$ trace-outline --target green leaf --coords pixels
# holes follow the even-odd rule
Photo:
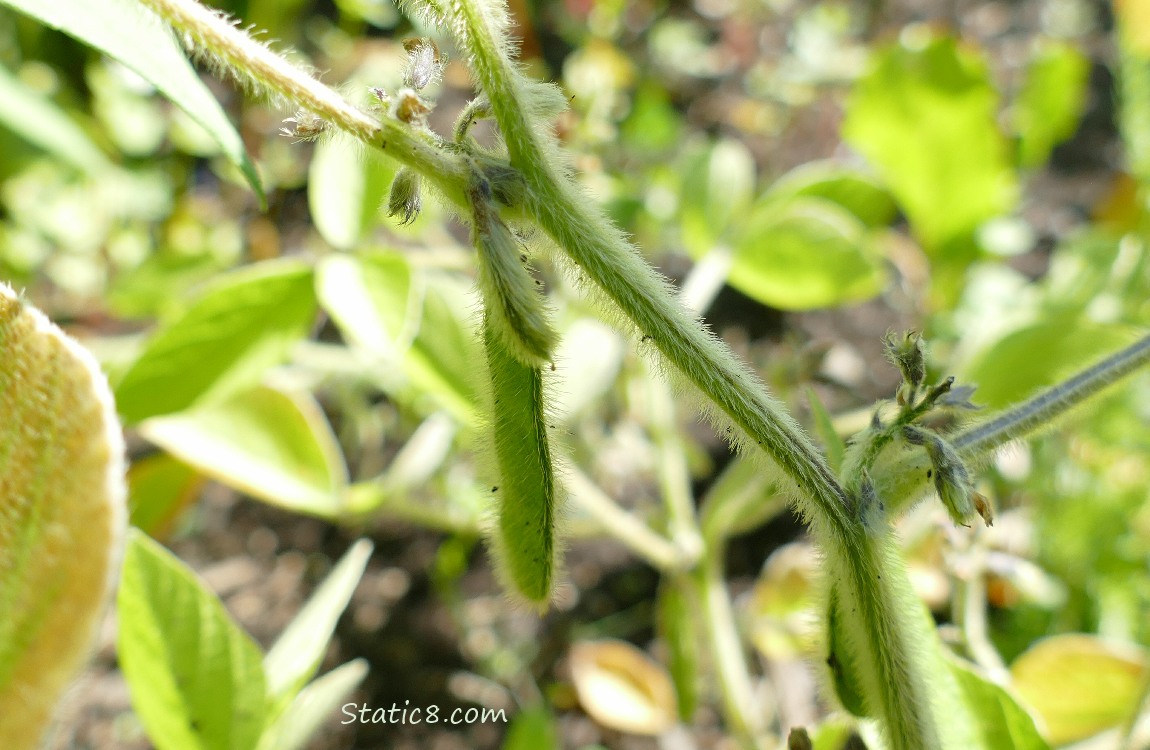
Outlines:
[[[1046,739],[1054,746],[1086,738],[1125,721],[1137,708],[1143,683],[1148,673],[1147,653],[1144,649],[1109,643],[1091,635],[1072,634],[1045,638],[1017,658],[1011,667],[1014,688],[1018,694],[1043,720]]]
[[[120,664],[129,685],[136,713],[159,750],[249,750],[256,745],[262,731],[266,709],[264,678],[259,648],[230,617],[220,602],[179,559],[142,533],[131,532],[118,598],[119,632],[117,646]]]
[[[474,365],[482,353],[471,328],[465,321],[465,307],[471,298],[463,284],[447,277],[429,277],[423,301],[422,319],[418,333],[404,357],[404,369],[413,388],[428,396],[437,407],[447,409],[461,424],[474,425],[478,418],[477,391],[483,372]]]
[[[275,721],[268,726],[260,740],[259,750],[302,750],[316,733],[339,707],[346,704],[346,700],[365,678],[368,672],[368,663],[362,659],[356,659],[332,670],[304,687]]]
[[[282,362],[294,344],[308,334],[314,319],[316,307],[311,269],[303,263],[272,261],[249,266],[217,278],[179,319],[160,328],[114,390],[120,414],[128,423],[186,409],[199,401],[222,398],[257,383],[267,369]]]
[[[337,621],[350,600],[362,576],[374,546],[369,540],[361,539],[351,547],[315,592],[304,607],[276,641],[264,660],[269,692],[270,696],[294,695],[314,674],[321,663]]]
[[[1024,327],[1007,334],[977,356],[966,368],[962,380],[977,385],[977,401],[992,409],[1001,408],[1027,397],[1040,388],[1054,384],[1062,377],[1080,369],[1083,363],[1092,361],[1129,343],[1129,336],[1122,326],[1098,324],[1082,320],[1072,315],[1059,315]]]
[[[0,573],[0,748],[26,750],[37,748],[58,699],[88,656],[115,579],[126,527],[123,444],[107,385],[93,357],[6,286],[0,283]]]
[[[999,102],[984,60],[973,49],[961,48],[952,37],[935,37],[911,46],[896,44],[879,51],[871,71],[858,81],[849,100],[842,136],[873,164],[904,210],[915,233],[928,252],[939,254],[948,242],[970,234],[982,221],[1010,210],[1016,202],[1017,180],[1009,159],[1006,143],[996,124]]]
[[[832,161],[816,161],[806,163],[791,170],[774,183],[763,197],[775,200],[782,200],[803,196],[823,199],[836,204],[848,211],[869,228],[885,226],[893,220],[897,212],[897,208],[889,192],[874,178],[867,174],[840,166]]]
[[[950,656],[948,661],[964,700],[976,724],[975,729],[982,750],[1049,750],[1049,747],[1039,734],[1031,717],[1006,690],[983,677],[959,659]]]
[[[562,746],[554,717],[547,708],[534,708],[520,713],[512,720],[501,748],[505,750],[559,750]]]
[[[730,225],[734,224],[751,203],[756,181],[754,157],[738,140],[724,139],[697,151],[688,157],[680,192],[683,202],[681,225],[684,244],[693,258],[698,259],[718,243]]]
[[[722,473],[709,490],[702,503],[701,526],[704,537],[711,544],[721,543],[724,539],[729,538],[756,528],[785,509],[785,499],[779,491],[781,472],[776,474],[763,470],[763,463],[744,456],[737,456]]]
[[[1040,46],[1027,67],[1025,82],[1012,109],[1014,127],[1020,138],[1019,163],[1025,167],[1035,167],[1044,163],[1055,146],[1073,135],[1085,103],[1090,64],[1086,57],[1074,47],[1065,43],[1047,41]]]
[[[264,195],[257,173],[245,150],[241,139],[217,101],[203,84],[183,53],[169,29],[147,9],[132,0],[50,0],[0,0],[0,4],[6,5],[65,33],[119,61],[149,82],[202,126],[218,141],[227,157],[239,167],[263,203]]]
[[[140,426],[141,433],[148,439],[203,473],[262,500],[296,511],[331,518],[341,513],[347,474],[338,443],[319,406],[310,394],[284,392],[264,385],[222,401],[178,414],[150,419]]]
[[[346,138],[323,139],[316,145],[309,172],[308,189],[309,206],[315,226],[326,241],[336,248],[346,250],[354,248],[375,224],[380,207],[386,197],[396,170],[395,162]]]
[[[157,538],[169,533],[178,515],[197,499],[204,478],[191,467],[162,452],[134,461],[128,472],[130,519],[132,525]]]
[[[837,206],[822,199],[805,198],[794,200],[781,207],[772,201],[761,201],[736,239],[728,281],[734,288],[763,303],[783,310],[802,310],[846,304],[871,298],[883,288],[884,276],[879,261],[868,248],[868,236],[862,224],[853,216]]]
[[[24,139],[34,144],[81,171],[94,176],[105,175],[115,167],[104,154],[74,122],[50,100],[29,88],[5,68],[0,67],[0,122]]]
[[[374,354],[386,356],[408,348],[418,329],[423,298],[421,278],[413,274],[407,260],[402,254],[394,252],[373,252],[356,256],[334,255],[324,258],[317,270],[317,293],[320,303],[336,323],[347,341]]]

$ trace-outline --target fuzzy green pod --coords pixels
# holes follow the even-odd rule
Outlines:
[[[542,372],[539,368],[525,365],[509,350],[488,313],[484,321],[484,341],[491,381],[493,404],[492,420],[494,453],[500,482],[494,489],[499,494],[498,517],[495,549],[509,586],[533,603],[545,606],[551,597],[556,555],[556,529],[557,491],[543,402]]]
[[[420,174],[407,167],[402,167],[396,174],[390,190],[388,205],[388,215],[392,217],[398,217],[400,225],[408,225],[414,222],[422,209],[421,178]]]
[[[558,338],[547,318],[542,297],[535,281],[523,265],[519,248],[511,230],[491,211],[484,197],[476,196],[473,200],[472,241],[477,250],[479,266],[479,285],[487,314],[487,325],[493,329],[514,358],[527,367],[538,367],[550,361]],[[483,185],[490,191],[488,183],[484,180]]]

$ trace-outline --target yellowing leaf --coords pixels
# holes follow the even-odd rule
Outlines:
[[[117,575],[126,524],[123,445],[108,386],[91,356],[6,286],[0,285],[0,576],[0,749],[19,750],[37,747],[56,702],[90,649],[110,588]]]
[[[594,720],[606,727],[635,734],[658,735],[676,724],[677,708],[673,684],[665,669],[636,647],[623,641],[602,640],[574,644],[570,653],[571,673],[581,705]]]
[[[1045,722],[1045,738],[1054,746],[1088,737],[1123,722],[1136,708],[1142,682],[1146,677],[1148,665],[1147,654],[1143,649],[1110,643],[1091,635],[1071,634],[1043,639],[1020,656],[1011,667],[1014,690]]]

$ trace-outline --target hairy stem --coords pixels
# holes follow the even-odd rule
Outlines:
[[[977,458],[1010,441],[1026,435],[1051,423],[1060,416],[1139,368],[1150,363],[1150,336],[1147,336],[1068,379],[1001,413],[993,418],[963,430],[952,439],[952,444],[966,458]]]
[[[229,73],[257,90],[288,101],[321,118],[330,126],[384,152],[418,171],[458,206],[466,206],[466,190],[470,176],[469,166],[462,157],[442,149],[440,140],[430,132],[388,116],[379,120],[349,103],[341,95],[231,23],[226,17],[194,0],[139,0]]]
[[[554,148],[529,119],[529,84],[511,63],[502,44],[499,10],[477,0],[448,0],[437,7],[470,57],[472,67],[491,104],[514,166],[524,176],[526,211],[642,332],[650,338],[665,358],[709,399],[747,439],[774,461],[800,490],[800,510],[811,521],[831,564],[842,576],[847,612],[860,619],[862,645],[855,654],[875,693],[867,698],[885,725],[893,750],[918,750],[942,746],[925,691],[931,665],[917,658],[923,613],[898,562],[876,539],[888,539],[889,529],[862,528],[856,519],[850,498],[805,434],[751,373],[675,301],[666,284],[612,225],[553,164]],[[715,641],[714,649],[738,648]],[[734,727],[742,734],[750,728]]]

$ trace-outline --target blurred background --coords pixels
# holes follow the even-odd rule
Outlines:
[[[204,78],[239,130],[267,191],[266,209],[202,128],[123,66],[32,20],[3,10],[0,24],[0,275],[96,353],[112,380],[130,438],[133,521],[191,563],[260,644],[270,644],[352,540],[367,534],[377,547],[328,655],[331,666],[361,656],[371,663],[359,704],[505,708],[516,725],[341,725],[337,715],[313,748],[732,748],[703,645],[669,629],[661,612],[675,605],[658,570],[609,534],[584,502],[568,502],[565,574],[552,609],[540,618],[505,595],[480,534],[493,502],[476,451],[483,390],[475,381],[473,262],[465,228],[434,198],[410,227],[386,216],[386,196],[397,165],[337,138],[302,143],[278,132],[293,111],[248,96],[203,64]],[[998,409],[1128,343],[1150,324],[1150,4],[1085,0],[812,2],[808,0],[512,0],[511,11],[526,70],[561,86],[571,102],[555,126],[581,182],[707,322],[810,427],[821,403],[842,435],[864,427],[874,400],[892,398],[899,376],[881,357],[887,330],[922,330],[930,343],[930,373],[977,385],[976,404]],[[1142,373],[1031,443],[1010,448],[985,467],[979,486],[998,509],[993,530],[955,529],[937,502],[921,503],[901,526],[914,581],[946,639],[985,668],[1043,675],[1024,698],[1043,706],[1067,659],[1087,655],[1072,690],[1108,697],[1093,717],[1045,727],[1052,746],[1092,740],[1107,748],[1143,698],[1150,606],[1150,377]],[[544,237],[526,237],[564,338],[550,384],[571,494],[611,499],[660,533],[668,529],[666,494],[681,491],[701,507],[737,503],[721,559],[765,723],[780,737],[791,725],[822,726],[836,710],[816,689],[817,559],[799,522],[684,399],[668,397],[636,339],[599,321],[603,307],[552,257]],[[388,0],[240,0],[214,3],[367,108],[370,88],[401,85],[405,37],[432,36],[447,59],[442,79],[427,90],[431,128],[443,135],[473,92],[465,63],[444,36],[404,15]],[[168,403],[165,386],[133,376],[157,339],[192,314],[221,337],[204,352],[235,359],[266,344],[252,329],[279,330],[275,353],[248,361],[246,382],[263,400]],[[117,667],[110,622],[97,660],[68,699],[55,748],[149,748]],[[249,266],[273,261],[306,275],[290,309],[256,298],[257,319],[204,318],[203,304]],[[1071,650],[1017,663],[1044,636],[1089,634]],[[611,706],[587,697],[596,679],[633,686]],[[593,649],[607,638],[637,646],[624,657]],[[843,747],[850,727],[833,717],[836,735],[820,747]]]

